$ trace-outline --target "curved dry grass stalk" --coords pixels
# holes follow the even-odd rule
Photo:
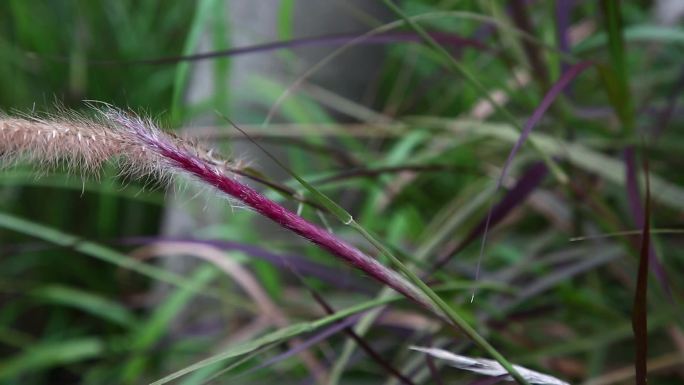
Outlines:
[[[257,306],[257,318],[251,322],[249,327],[255,326],[257,332],[262,331],[264,327],[270,324],[275,327],[284,328],[290,324],[286,316],[271,300],[250,272],[241,265],[229,258],[227,254],[222,250],[212,246],[193,243],[175,242],[159,242],[136,249],[130,256],[139,259],[146,259],[156,256],[164,256],[185,255],[195,257],[211,263],[232,278],[234,282],[244,290]],[[319,384],[324,384],[327,377],[327,372],[324,366],[316,358],[313,354],[305,350],[297,353]],[[301,339],[293,339],[288,342],[293,349],[302,343]]]

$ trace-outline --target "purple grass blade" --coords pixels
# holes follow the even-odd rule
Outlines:
[[[342,331],[355,325],[365,313],[359,313],[334,324],[303,341],[296,346],[267,360],[241,375],[246,375],[269,366],[275,364],[300,353]]]
[[[381,367],[387,371],[390,375],[395,377],[400,381],[406,385],[415,385],[409,378],[405,376],[398,370],[392,366],[390,362],[384,359],[382,355],[375,350],[366,340],[358,335],[351,326],[343,330],[363,351]],[[305,280],[293,266],[289,266],[291,271],[308,290],[313,299],[319,304],[328,315],[332,315],[335,314],[335,310],[316,290],[316,289],[309,285]]]
[[[635,225],[640,226],[644,221],[644,216],[639,189],[635,164],[635,155],[633,146],[629,146],[624,151],[625,167],[626,173],[626,190],[631,214]]]
[[[598,251],[591,259],[582,259],[575,263],[560,266],[552,271],[547,273],[542,277],[521,288],[514,298],[506,302],[497,305],[497,309],[504,313],[555,287],[562,282],[566,282],[583,273],[604,265],[619,258],[623,255],[618,248]]]
[[[521,147],[525,142],[535,127],[558,96],[576,77],[589,67],[593,65],[591,62],[585,61],[572,66],[568,71],[566,71],[547,93],[540,104],[535,110],[524,126],[520,136],[509,154],[497,183],[497,188],[499,188],[506,176],[513,159]]]
[[[562,52],[568,54],[570,53],[569,33],[571,12],[575,4],[575,0],[557,0],[555,9],[556,33],[558,44],[558,49]],[[561,60],[561,72],[566,72],[568,68],[568,64]],[[570,87],[565,92],[567,95],[570,91]]]
[[[541,184],[548,174],[548,169],[543,162],[538,162],[529,167],[523,176],[517,182],[507,195],[491,210],[490,225],[496,225],[501,221],[516,207],[523,203],[536,188]],[[483,220],[471,231],[464,242],[467,243],[480,235],[485,231],[487,224]]]
[[[524,202],[527,198],[543,181],[548,174],[548,170],[543,162],[537,162],[528,168],[516,183],[514,187],[490,210],[488,217],[480,221],[468,234],[464,239],[446,252],[435,263],[431,270],[433,272],[445,265],[450,259],[483,233],[488,228],[496,225],[502,220],[515,208]]]
[[[179,242],[201,244],[215,247],[224,250],[232,250],[239,251],[253,257],[266,261],[279,268],[293,268],[297,271],[303,274],[312,276],[343,289],[358,291],[367,294],[371,294],[375,291],[364,281],[353,275],[334,268],[310,261],[305,257],[292,254],[285,254],[275,253],[256,246],[237,242],[222,240],[216,240],[175,237],[127,237],[116,241],[115,244],[126,245],[147,245],[159,242]]]
[[[635,379],[637,385],[647,385],[648,335],[648,328],[647,324],[648,320],[647,294],[648,288],[649,252],[651,247],[650,240],[650,192],[648,162],[647,157],[644,160],[644,172],[646,189],[645,194],[645,202],[642,216],[643,220],[642,235],[640,251],[636,290],[635,291],[632,315],[632,325],[635,342],[635,357],[634,361],[635,371]]]
[[[350,327],[346,327],[344,331],[365,353],[390,374],[406,385],[415,385],[412,380],[405,376],[398,370],[393,367],[390,362],[386,360],[362,338]],[[309,288],[310,293],[317,303],[325,310],[328,315],[332,315],[336,312],[326,300],[312,288]]]
[[[527,121],[518,139],[511,150],[504,165],[495,189],[495,194],[499,190],[515,155],[528,138],[534,128],[544,115],[545,113],[561,92],[570,84],[573,79],[585,70],[593,65],[591,62],[585,61],[572,66],[569,70],[562,74],[560,78],[545,95],[541,103],[535,110],[532,115]],[[490,207],[485,225],[476,269],[475,280],[479,278],[481,263],[485,248],[487,235],[492,213],[492,209]]]
[[[425,355],[426,364],[430,372],[432,378],[435,385],[444,385],[444,383],[435,364],[434,359],[431,355]]]
[[[642,202],[637,176],[637,170],[635,164],[635,155],[634,148],[630,146],[624,150],[626,177],[626,191],[630,210],[635,227],[641,226],[645,221],[644,208]],[[658,257],[653,245],[649,242],[648,253],[648,258],[649,264],[663,291],[671,302],[673,298],[667,274]]]
[[[92,60],[88,63],[95,65],[131,65],[142,64],[155,65],[174,64],[180,62],[188,62],[265,52],[283,49],[289,49],[301,47],[325,45],[329,46],[345,44],[357,40],[363,33],[348,33],[346,34],[335,34],[272,42],[244,47],[239,47],[184,56],[177,56],[127,61],[109,60]],[[397,43],[418,43],[422,40],[415,32],[390,32],[366,37],[357,43],[361,45],[383,45]],[[444,45],[458,48],[469,47],[483,51],[490,50],[487,46],[476,39],[462,37],[453,33],[431,32],[430,35],[437,41]]]
[[[472,39],[479,41],[484,41],[490,37],[491,35],[495,34],[497,30],[495,26],[491,24],[486,23],[479,26],[472,34]]]

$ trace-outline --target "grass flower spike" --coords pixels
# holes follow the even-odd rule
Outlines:
[[[224,169],[210,159],[201,156],[191,147],[160,131],[150,122],[139,117],[123,113],[119,110],[110,108],[104,112],[105,118],[136,139],[148,151],[155,153],[167,167],[178,172],[191,175],[202,182],[217,189],[271,220],[301,236],[362,271],[373,278],[426,307],[432,309],[431,303],[411,284],[401,276],[346,242],[338,238],[326,230],[309,222],[278,204],[270,200],[252,188],[241,182],[235,177],[226,173]]]
[[[129,132],[105,119],[90,119],[78,114],[61,111],[59,116],[37,117],[33,116],[17,117],[0,116],[0,164],[6,166],[21,162],[33,163],[37,168],[50,170],[62,166],[69,171],[79,171],[83,174],[97,174],[106,162],[116,162],[123,172],[138,177],[151,174],[160,177],[169,177],[163,166],[166,162],[155,152],[150,150]],[[199,148],[187,144],[184,140],[169,136],[169,140],[175,141],[177,146]]]
[[[175,174],[188,175],[207,185],[217,189],[248,207],[319,246],[380,282],[426,307],[433,309],[430,301],[417,289],[404,278],[353,246],[320,227],[291,212],[240,181],[230,171],[239,168],[230,162],[218,159],[212,153],[191,142],[161,131],[151,121],[107,106],[101,113],[99,119],[89,119],[73,114],[66,118],[0,117],[0,150],[2,163],[6,165],[24,161],[35,163],[41,167],[54,168],[63,164],[70,170],[80,169],[82,173],[95,173],[108,161],[116,161],[125,173],[135,176],[153,175],[167,180]]]

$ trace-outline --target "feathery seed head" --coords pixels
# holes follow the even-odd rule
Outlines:
[[[97,175],[106,162],[114,162],[121,168],[123,173],[135,176],[151,175],[163,179],[169,179],[168,160],[155,151],[155,146],[166,145],[166,149],[178,147],[209,160],[216,166],[226,170],[233,170],[237,168],[230,161],[218,159],[211,151],[206,151],[198,144],[155,129],[152,122],[131,114],[127,114],[107,106],[96,118],[89,118],[78,114],[61,111],[59,116],[38,117],[34,116],[11,116],[0,115],[0,166],[9,166],[24,162],[34,164],[37,168],[50,170],[63,165],[70,172]]]
[[[324,229],[291,212],[235,178],[234,174],[235,166],[214,156],[213,151],[207,151],[191,142],[161,131],[150,121],[108,106],[100,111],[100,119],[88,119],[77,116],[39,120],[34,118],[0,118],[0,153],[4,162],[14,162],[26,159],[50,168],[63,162],[71,169],[78,167],[85,172],[96,172],[107,160],[116,159],[127,173],[137,176],[151,174],[166,178],[176,174],[189,175],[205,185],[213,187],[262,215],[308,240],[409,298],[438,313],[429,300],[412,284],[400,275]]]

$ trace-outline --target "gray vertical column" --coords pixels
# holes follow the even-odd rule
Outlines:
[[[213,72],[213,65],[210,60],[193,63],[185,99],[188,104],[193,104],[212,96],[217,87],[228,87],[231,105],[225,109],[236,122],[260,124],[265,117],[269,106],[249,100],[242,96],[249,93],[250,78],[261,76],[279,80],[284,84],[290,84],[305,70],[316,63],[339,46],[323,46],[303,47],[292,50],[296,59],[295,64],[284,61],[278,52],[255,53],[231,58],[229,84],[218,84]],[[379,2],[363,0],[295,0],[292,25],[293,37],[310,37],[330,34],[367,31],[373,27],[369,21],[386,19],[387,14]],[[359,101],[382,64],[382,50],[376,46],[354,48],[329,64],[309,81],[352,100]],[[278,40],[277,26],[280,0],[226,0],[226,17],[232,47],[244,47]],[[192,202],[187,197],[192,194],[187,192],[178,196],[170,192],[165,213],[163,233],[170,236],[182,236],[203,225],[225,220],[217,214],[225,210],[202,209],[207,203],[203,198]],[[235,154],[246,154],[271,176],[285,176],[260,151],[243,142],[237,142],[232,146]],[[189,269],[190,261],[177,258],[165,260],[166,268],[182,273]],[[255,226],[272,236],[284,235],[281,230],[255,216]],[[212,31],[206,30],[198,51],[208,51],[212,49]],[[193,125],[218,123],[214,115],[193,119]],[[276,147],[268,147],[277,155],[280,150]],[[213,203],[224,205],[223,200]]]
[[[295,0],[292,24],[293,37],[311,37],[325,35],[366,31],[374,27],[373,20],[387,20],[387,12],[379,2],[364,0]],[[339,46],[320,45],[291,49],[298,62],[294,70],[275,52],[237,57],[232,61],[231,86],[234,114],[237,119],[249,117],[244,113],[267,112],[264,108],[256,107],[240,99],[239,93],[242,88],[249,86],[249,77],[263,75],[280,78],[285,85],[293,82],[302,72],[336,49]],[[366,90],[368,84],[377,73],[382,62],[382,50],[377,47],[360,46],[350,50],[327,65],[314,75],[310,81],[333,92],[358,102]],[[276,29],[280,0],[231,0],[229,4],[229,17],[231,28],[233,46],[247,46],[265,42],[278,40]]]
[[[218,84],[214,77],[211,60],[193,63],[186,95],[187,103],[192,104],[210,97],[218,87],[229,87],[231,105],[225,109],[236,122],[260,124],[265,117],[269,106],[249,100],[240,95],[249,94],[250,78],[264,76],[289,85],[305,70],[316,63],[339,46],[320,45],[296,48],[292,51],[297,62],[294,66],[284,61],[281,55],[274,51],[237,56],[231,59],[231,68],[229,84]],[[295,0],[292,25],[294,37],[309,37],[341,33],[359,32],[371,29],[372,20],[386,20],[389,15],[379,2],[363,0]],[[359,103],[368,85],[377,74],[382,64],[383,52],[376,46],[362,46],[350,50],[323,68],[309,81]],[[232,47],[244,47],[278,40],[277,26],[280,0],[226,0],[226,18],[229,28]],[[201,222],[211,222],[221,219],[210,217],[219,210],[206,210],[190,213],[176,205],[172,196],[165,218],[165,233],[171,235],[186,234]],[[233,146],[236,154],[245,154],[261,166],[272,167],[272,161],[262,158],[260,151],[243,142],[238,142]],[[200,51],[211,50],[211,31],[207,31],[200,45]],[[210,116],[193,120],[193,124],[216,124],[216,116]],[[282,172],[276,168],[265,170],[270,174],[283,176]],[[278,148],[271,148],[277,154]]]

